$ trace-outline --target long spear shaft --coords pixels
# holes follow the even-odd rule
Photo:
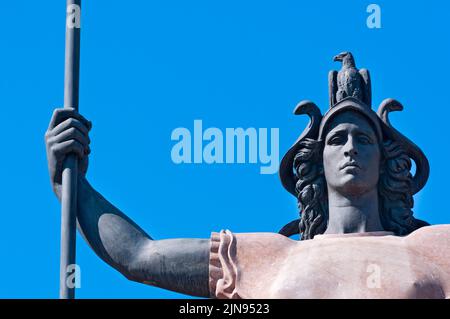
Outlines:
[[[73,284],[73,271],[76,271],[75,263],[76,245],[76,223],[77,201],[77,187],[78,161],[76,155],[70,154],[65,161],[63,168],[62,179],[61,212],[61,242],[60,265],[60,299],[73,299],[75,296],[75,288]],[[79,72],[80,50],[80,16],[81,0],[67,0],[66,15],[65,63],[64,104],[64,108],[74,108],[78,111],[79,97]]]

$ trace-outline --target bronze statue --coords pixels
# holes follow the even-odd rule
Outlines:
[[[342,100],[347,97],[353,97],[361,101],[371,107],[371,80],[369,71],[366,69],[357,70],[353,55],[349,52],[343,52],[334,57],[334,61],[338,61],[342,62],[342,67],[340,71],[329,71],[330,108],[331,107]]]
[[[56,196],[61,197],[61,169],[64,158],[71,153],[76,153],[80,161],[80,172],[78,182],[78,228],[93,250],[107,263],[119,271],[128,279],[191,295],[216,298],[450,298],[450,225],[431,226],[413,216],[413,195],[423,188],[428,178],[429,165],[423,151],[392,127],[388,119],[388,112],[402,109],[401,103],[389,98],[380,105],[377,115],[371,108],[370,77],[368,71],[357,71],[351,53],[346,53],[335,59],[342,59],[345,65],[342,74],[330,73],[330,110],[323,116],[314,102],[302,101],[295,110],[295,114],[309,114],[311,122],[281,161],[279,173],[283,186],[298,199],[300,218],[286,225],[279,233],[251,233],[235,234],[229,231],[213,232],[210,239],[182,239],[154,240],[129,218],[94,190],[85,177],[88,162],[90,122],[74,110],[59,109],[54,112],[46,137],[47,153],[51,180]],[[416,163],[416,173],[411,175],[411,159]],[[300,232],[300,242],[287,237]]]

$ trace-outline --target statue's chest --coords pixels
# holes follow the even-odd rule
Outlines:
[[[341,71],[338,75],[337,81],[339,86],[343,86],[351,84],[355,84],[356,85],[360,83],[359,78],[358,70],[351,68],[348,69],[341,70]]]
[[[381,240],[362,239],[357,240],[342,240],[336,241],[321,240],[308,247],[300,247],[293,249],[277,278],[271,286],[270,293],[272,297],[277,298],[291,297],[298,298],[412,298],[443,297],[441,288],[433,279],[430,273],[430,268],[421,257],[413,253],[397,242],[390,240],[385,241]]]

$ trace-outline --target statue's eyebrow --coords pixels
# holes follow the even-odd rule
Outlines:
[[[377,138],[374,132],[371,129],[370,131],[358,128],[354,130],[356,131],[356,133],[365,135],[366,136],[372,139],[372,140],[376,140]]]
[[[358,134],[367,136],[369,138],[374,141],[377,140],[376,136],[374,132],[370,130],[366,130],[359,128],[355,128],[354,131]],[[328,142],[330,138],[331,138],[337,135],[347,134],[347,130],[345,129],[339,129],[335,131],[330,131],[326,136],[326,140],[324,141]]]

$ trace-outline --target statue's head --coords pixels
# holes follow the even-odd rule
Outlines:
[[[354,59],[352,53],[347,51],[345,51],[333,57],[333,60],[336,61],[347,63],[351,63],[354,64]]]
[[[428,224],[413,217],[413,197],[426,183],[429,171],[428,161],[420,149],[391,126],[387,116],[390,111],[402,109],[401,103],[388,98],[380,106],[378,114],[360,100],[349,97],[337,103],[323,116],[315,104],[309,101],[301,102],[295,110],[295,114],[308,114],[311,118],[311,122],[296,142],[286,154],[280,163],[280,177],[284,187],[297,198],[300,211],[300,219],[292,222],[284,227],[279,233],[289,236],[299,232],[302,239],[312,239],[315,235],[324,233],[328,224],[328,192],[333,191],[347,198],[353,198],[375,190],[378,195],[379,216],[384,230],[393,232],[397,235],[405,235]],[[411,173],[412,160],[416,163],[416,171],[413,177]]]
[[[317,165],[322,166],[321,170],[327,185],[327,190],[332,190],[345,196],[358,196],[371,191],[377,187],[381,171],[382,148],[381,144],[382,140],[382,136],[380,127],[376,117],[368,115],[365,109],[353,100],[346,100],[341,103],[323,119],[318,138],[320,148],[321,160],[316,162]]]

